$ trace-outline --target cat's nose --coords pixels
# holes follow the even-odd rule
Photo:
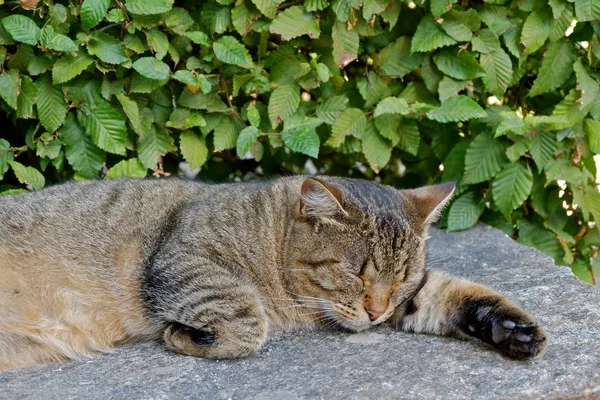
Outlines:
[[[368,312],[369,318],[372,322],[384,314],[384,312],[380,312],[369,309],[366,309],[367,314]]]

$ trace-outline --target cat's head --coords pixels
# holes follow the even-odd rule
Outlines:
[[[449,183],[408,190],[400,190],[368,181],[334,178],[305,178],[299,191],[299,199],[294,211],[294,222],[286,242],[285,260],[286,268],[286,283],[289,289],[304,306],[301,311],[326,321],[330,321],[351,330],[360,331],[387,320],[393,313],[395,308],[402,303],[416,290],[424,274],[425,254],[425,243],[429,224],[435,220],[454,192],[454,184]]]

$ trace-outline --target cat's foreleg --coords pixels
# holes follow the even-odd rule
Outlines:
[[[535,319],[507,298],[487,287],[465,280],[452,277],[433,271],[427,271],[420,289],[406,302],[397,308],[391,321],[397,329],[410,332],[446,335],[453,334],[477,338],[491,345],[510,358],[521,359],[532,358],[542,353],[546,346],[546,334]]]
[[[262,345],[266,339],[268,328],[268,320],[258,293],[254,287],[228,274],[227,270],[208,261],[195,259],[194,266],[163,269],[163,272],[155,272],[153,292],[156,298],[152,299],[157,314],[165,323],[163,339],[169,349],[182,354],[215,359],[238,358],[255,353]]]

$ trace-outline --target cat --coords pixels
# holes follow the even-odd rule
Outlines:
[[[182,354],[216,359],[244,357],[258,351],[269,335],[289,329],[316,326],[323,322],[351,331],[361,331],[386,322],[403,331],[472,337],[485,341],[510,358],[527,359],[540,355],[546,345],[546,335],[536,320],[507,298],[483,286],[425,269],[425,250],[428,228],[452,196],[454,185],[446,183],[402,191],[373,182],[346,178],[297,176],[252,183],[212,184],[174,179],[114,180],[64,183],[38,191],[0,197],[0,369],[13,369],[55,361],[80,358],[130,341],[162,340],[169,349]]]

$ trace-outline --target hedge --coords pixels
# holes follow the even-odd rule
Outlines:
[[[546,252],[559,264],[569,265],[579,277],[591,282],[600,271],[600,199],[594,155],[600,153],[600,1],[590,0],[412,0],[309,0],[305,1],[253,0],[174,1],[170,0],[86,0],[80,1],[22,0],[5,4],[0,0],[0,124],[0,190],[7,194],[70,179],[178,174],[182,160],[202,179],[223,181],[311,172],[373,179],[398,187],[412,187],[439,181],[458,181],[458,195],[441,222],[450,230],[466,229],[480,220],[499,228],[517,240]]]

